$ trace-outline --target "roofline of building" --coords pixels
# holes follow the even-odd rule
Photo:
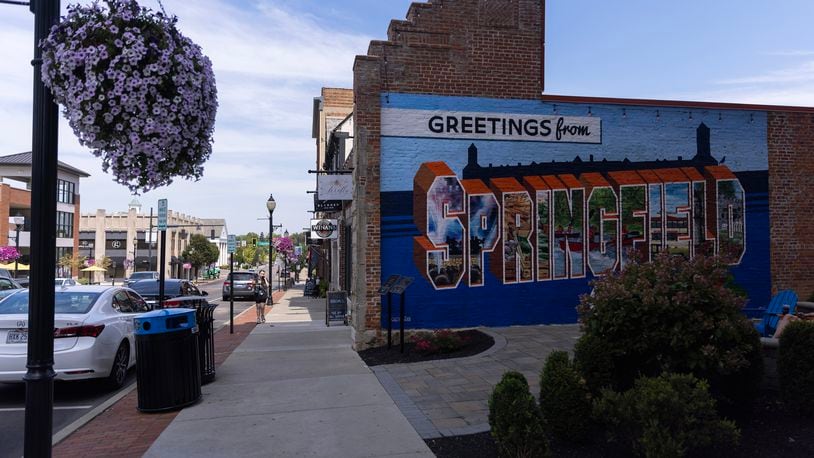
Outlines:
[[[545,102],[578,103],[590,103],[663,107],[714,109],[743,110],[766,111],[778,111],[808,113],[814,113],[814,107],[789,106],[714,102],[687,101],[649,99],[616,98],[608,97],[575,96],[551,94],[541,94],[541,100]]]

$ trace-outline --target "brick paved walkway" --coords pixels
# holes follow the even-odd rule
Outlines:
[[[485,352],[472,357],[405,364],[382,365],[371,368],[388,393],[423,439],[475,433],[489,430],[488,419],[488,396],[505,371],[515,370],[524,374],[529,382],[531,391],[536,397],[539,391],[539,375],[548,354],[554,350],[571,350],[579,334],[578,325],[559,325],[555,326],[518,326],[514,327],[479,329],[495,337],[495,345]]]
[[[137,410],[137,391],[134,390],[115,404],[62,441],[53,447],[53,457],[96,457],[100,456],[141,457],[176,416],[178,412],[144,414]],[[215,333],[215,365],[220,366],[243,341],[255,327],[256,314],[252,307],[235,318],[234,334],[229,334],[229,326],[224,326]],[[279,301],[286,292],[275,291],[272,296],[275,302]]]

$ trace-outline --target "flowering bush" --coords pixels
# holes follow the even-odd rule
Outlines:
[[[107,11],[98,4],[69,6],[67,15],[41,44],[43,52],[42,78],[52,91],[57,102],[63,105],[64,113],[81,144],[92,149],[92,153],[103,160],[103,169],[112,171],[116,181],[127,186],[132,192],[144,192],[171,183],[176,176],[198,180],[202,176],[204,163],[210,155],[217,103],[217,93],[210,60],[202,54],[200,47],[181,34],[176,27],[177,18],[140,7],[135,0],[105,0]]]
[[[763,372],[763,363],[759,337],[753,326],[740,312],[746,299],[727,287],[728,269],[719,259],[699,256],[689,260],[678,256],[660,255],[650,263],[631,263],[621,273],[614,273],[595,281],[592,295],[582,296],[579,308],[584,333],[575,346],[576,363],[591,389],[595,392],[606,385],[620,391],[629,389],[639,375],[656,376],[665,372],[690,373],[709,382],[711,392],[724,407],[747,406],[758,388]]]
[[[2,246],[0,249],[0,261],[7,263],[19,259],[21,255],[15,247],[6,246]]]
[[[431,332],[420,332],[412,336],[411,340],[414,344],[414,351],[420,354],[428,355],[438,353],[449,353],[460,349],[466,343],[466,339],[457,333],[451,330],[444,329]]]

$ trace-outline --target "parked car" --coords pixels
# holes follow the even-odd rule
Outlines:
[[[199,289],[188,280],[174,279],[165,279],[164,296],[164,308],[197,308],[208,303],[207,297],[208,293]],[[157,306],[159,297],[159,280],[148,279],[135,282],[130,285],[131,288],[144,298],[146,302],[154,308]]]
[[[228,274],[226,279],[223,284],[222,295],[223,300],[230,300],[231,296],[236,299],[241,298],[248,298],[253,299],[255,296],[255,286],[259,280],[258,274],[250,271],[239,271]]]
[[[0,277],[0,299],[1,299],[21,289],[24,289],[23,286],[13,279],[10,278]]]
[[[0,268],[0,278],[5,278],[10,279],[20,284],[23,288],[27,288],[29,283],[29,276],[19,276],[15,278],[12,273],[12,272],[4,268]]]
[[[139,314],[151,310],[146,302],[134,291],[122,287],[78,285],[55,290],[54,343],[54,368],[57,380],[105,379],[111,387],[116,388],[123,386],[128,369],[136,363],[133,318]],[[21,382],[26,370],[28,331],[29,290],[20,290],[0,301],[0,382]]]
[[[56,278],[55,281],[55,287],[60,288],[62,287],[75,286],[77,285],[77,282],[71,278]]]
[[[142,271],[140,272],[136,272],[132,273],[130,277],[124,281],[125,286],[129,286],[137,281],[148,279],[159,279],[159,273],[155,271]]]

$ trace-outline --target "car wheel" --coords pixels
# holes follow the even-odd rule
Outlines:
[[[223,301],[225,301],[229,300],[229,297],[225,295],[223,295],[222,298]]]
[[[120,389],[124,384],[126,379],[129,362],[129,347],[123,341],[117,350],[111,370],[107,380],[109,386],[113,389]]]

